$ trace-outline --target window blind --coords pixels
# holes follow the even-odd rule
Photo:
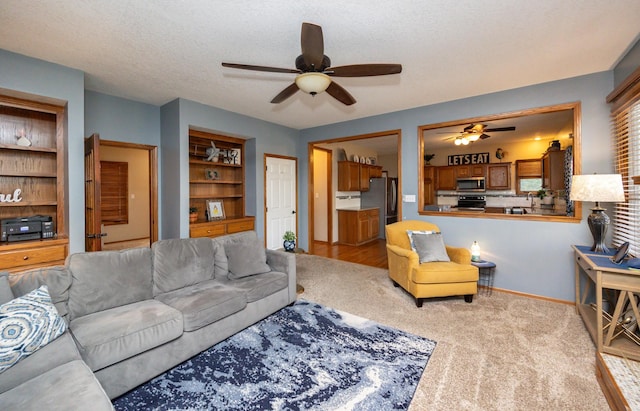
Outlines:
[[[615,146],[614,144],[615,166],[616,172],[622,175],[623,185],[627,202],[615,204],[613,220],[613,244],[617,246],[628,241],[630,245],[629,253],[640,258],[640,184],[634,184],[634,177],[640,176],[640,91],[636,90],[632,93],[626,95],[624,101],[618,101],[612,113],[612,121]]]

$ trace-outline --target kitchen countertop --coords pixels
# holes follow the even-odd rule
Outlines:
[[[379,207],[341,207],[343,208],[338,208],[335,210],[342,211],[364,211],[378,209],[379,211]]]

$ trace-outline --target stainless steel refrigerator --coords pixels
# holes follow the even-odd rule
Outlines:
[[[369,191],[361,192],[361,207],[378,207],[380,211],[380,223],[379,238],[385,239],[385,225],[393,223],[398,221],[397,211],[398,209],[398,182],[397,178],[374,178],[370,179],[370,184]]]

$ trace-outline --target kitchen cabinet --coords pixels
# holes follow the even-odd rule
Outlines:
[[[456,167],[456,178],[475,177],[485,177],[485,164],[475,164],[473,165],[465,165]]]
[[[542,187],[551,190],[564,190],[564,154],[565,150],[557,150],[553,151],[547,151],[542,158]]]
[[[338,191],[369,191],[369,179],[383,176],[382,175],[382,167],[380,166],[366,164],[362,164],[351,161],[338,161]]]
[[[352,161],[339,161],[338,164],[338,191],[360,191],[360,178],[359,176],[360,164]]]
[[[435,167],[431,166],[424,166],[423,177],[424,175],[423,186],[423,195],[424,205],[430,205],[436,203],[435,192],[436,186],[435,171]]]
[[[437,167],[436,176],[436,190],[456,190],[456,166],[443,166],[441,167]]]
[[[370,167],[366,165],[360,165],[359,170],[359,179],[360,191],[369,191],[369,189]]]
[[[495,164],[488,164],[486,167],[487,171],[486,182],[486,190],[508,190],[511,188],[510,183],[511,163],[497,163]]]
[[[40,239],[41,233],[33,233],[35,239],[10,241],[0,244],[0,271],[12,271],[63,264],[68,252],[68,233],[65,218],[65,197],[66,111],[64,106],[0,95],[0,219],[13,219],[40,215],[50,217],[56,234],[50,239]]]
[[[379,235],[379,208],[369,208],[371,209],[338,210],[339,240],[339,244],[354,245],[360,245],[377,239]]]

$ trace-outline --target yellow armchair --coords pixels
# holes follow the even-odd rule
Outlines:
[[[471,303],[473,299],[473,295],[477,293],[478,268],[471,264],[471,255],[469,249],[447,246],[445,247],[451,262],[440,262],[442,261],[419,263],[418,252],[412,251],[407,230],[420,231],[441,231],[436,225],[428,222],[416,220],[406,220],[385,226],[389,273],[389,275],[395,287],[400,286],[414,297],[417,306],[421,307],[425,298],[463,295],[466,302]]]

